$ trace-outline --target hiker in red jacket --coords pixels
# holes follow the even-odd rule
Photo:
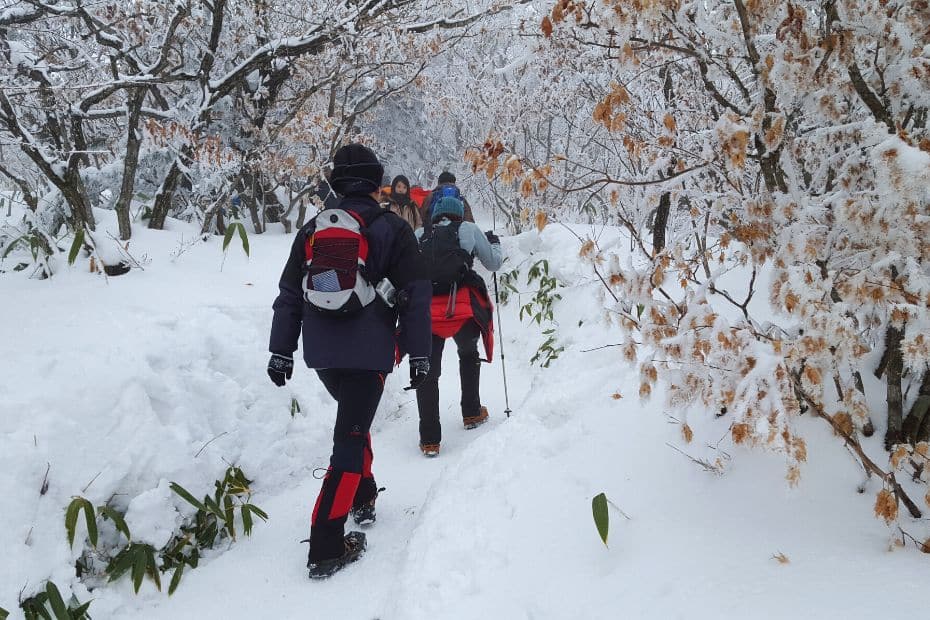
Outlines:
[[[465,429],[472,429],[488,420],[487,407],[481,406],[479,390],[481,360],[478,351],[478,339],[483,340],[487,362],[493,358],[493,333],[492,306],[484,280],[471,268],[475,257],[489,270],[496,271],[503,264],[499,239],[492,232],[484,233],[474,223],[463,221],[465,214],[463,202],[453,197],[443,197],[432,208],[432,227],[428,232],[418,231],[424,268],[433,284],[431,311],[433,337],[429,374],[416,392],[420,421],[420,449],[425,456],[435,456],[439,454],[441,435],[438,382],[441,372],[442,355],[446,339],[451,337],[455,341],[458,351],[461,386],[461,408]]]

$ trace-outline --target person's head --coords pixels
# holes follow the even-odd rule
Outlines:
[[[330,180],[330,184],[334,191],[344,196],[355,195],[369,195],[376,196],[380,195],[381,185],[384,169],[375,154],[368,148],[360,144],[353,143],[342,147],[336,153],[333,160],[333,169]]]
[[[462,201],[451,196],[447,196],[439,200],[433,208],[432,219],[434,223],[446,218],[455,221],[461,221],[464,217],[464,205]]]
[[[403,175],[398,175],[393,180],[391,184],[391,189],[392,195],[409,195],[410,184],[409,179]]]
[[[444,171],[439,174],[438,180],[438,184],[456,184],[456,179],[455,175],[448,171]]]

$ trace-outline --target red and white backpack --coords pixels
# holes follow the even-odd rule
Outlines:
[[[379,216],[380,212],[367,222],[355,212],[339,208],[332,208],[321,211],[315,218],[315,230],[305,243],[305,275],[303,279],[304,298],[312,308],[326,314],[341,316],[353,314],[372,303],[379,295],[378,289],[390,283],[385,279],[380,283],[374,283],[367,266],[369,251],[366,229]]]

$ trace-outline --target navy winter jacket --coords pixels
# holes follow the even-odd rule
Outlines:
[[[429,357],[431,347],[430,303],[432,291],[430,282],[423,277],[417,241],[411,228],[403,219],[391,212],[385,212],[372,221],[367,232],[369,247],[367,265],[376,282],[386,275],[399,292],[406,291],[409,300],[403,308],[390,308],[378,298],[356,314],[345,317],[328,316],[311,309],[303,297],[302,282],[304,271],[306,239],[314,233],[315,225],[313,219],[298,232],[279,284],[280,292],[273,305],[274,314],[269,347],[271,352],[291,357],[296,349],[302,326],[304,359],[309,368],[358,369],[389,373],[395,365],[395,333],[399,327],[396,343],[401,351],[413,357]],[[383,209],[369,196],[351,195],[342,199],[339,206],[355,212],[367,221]]]

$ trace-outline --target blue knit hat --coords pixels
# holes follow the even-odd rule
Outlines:
[[[464,205],[462,201],[451,196],[447,196],[439,200],[434,206],[432,210],[432,221],[435,222],[444,217],[454,220],[462,220],[464,217]]]

